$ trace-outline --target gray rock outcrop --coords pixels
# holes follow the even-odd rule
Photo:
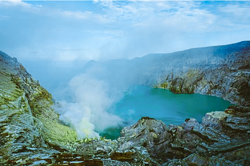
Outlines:
[[[238,105],[246,106],[250,106],[250,51],[250,42],[242,42],[236,44],[215,48],[210,54],[210,59],[208,59],[202,63],[192,63],[192,65],[188,65],[176,66],[177,69],[170,72],[166,72],[166,76],[160,82],[158,86],[159,87],[168,89],[175,93],[193,93],[206,94],[216,96],[222,98],[231,102]],[[203,57],[206,52],[201,50],[201,57]],[[184,62],[187,58],[183,58]],[[186,53],[182,53],[183,55]]]
[[[178,163],[182,165],[238,165],[250,165],[250,118],[250,109],[248,108],[233,106],[223,112],[221,111],[207,113],[204,117],[200,125],[195,119],[188,119],[180,126],[171,125],[167,126],[160,121],[146,117],[140,119],[136,124],[129,127],[125,127],[121,132],[121,136],[118,140],[120,144],[118,149],[128,150],[134,147],[145,147],[151,158],[155,159],[159,164],[168,165],[178,165]]]

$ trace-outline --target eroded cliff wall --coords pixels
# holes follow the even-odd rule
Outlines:
[[[9,164],[14,164],[10,161],[15,161],[17,165],[20,164],[25,163],[24,160],[30,160],[38,154],[43,155],[49,154],[50,155],[57,153],[49,145],[58,146],[66,146],[67,142],[74,142],[77,138],[76,132],[72,129],[59,123],[58,114],[50,107],[53,105],[52,96],[48,91],[41,86],[38,81],[34,80],[22,65],[18,62],[16,58],[12,58],[0,51],[0,137],[0,155],[2,161],[9,161]]]
[[[158,86],[162,88],[168,89],[175,93],[196,93],[212,95],[222,98],[236,104],[244,106],[250,106],[250,52],[250,42],[243,42],[232,45],[224,46],[225,48],[221,50],[218,48],[214,49],[219,51],[210,51],[211,56],[207,55],[209,59],[206,61],[199,63],[194,63],[191,65],[183,65],[180,71],[180,66],[176,66],[176,70],[173,69],[171,72],[166,72],[165,76],[161,80]],[[185,58],[185,54],[183,52],[183,57],[179,60],[187,61],[191,60]],[[201,53],[202,57],[207,52]],[[211,59],[215,58],[215,60]]]

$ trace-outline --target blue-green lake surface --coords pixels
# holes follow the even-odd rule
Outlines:
[[[123,98],[111,108],[111,111],[125,120],[127,126],[135,123],[142,117],[149,117],[161,120],[167,125],[172,124],[179,125],[183,123],[187,118],[195,118],[198,122],[202,122],[202,118],[207,112],[216,111],[222,111],[232,104],[229,102],[217,97],[205,95],[195,94],[175,94],[168,90],[143,86],[137,86],[125,94]],[[121,129],[125,126],[121,126],[116,128],[108,129],[100,135],[113,139],[118,137]]]

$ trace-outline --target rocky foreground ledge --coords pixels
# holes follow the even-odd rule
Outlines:
[[[220,111],[208,113],[203,117],[202,123],[198,123],[195,119],[188,119],[180,126],[171,125],[167,126],[162,122],[148,117],[141,118],[136,124],[123,129],[120,137],[116,140],[108,140],[103,138],[97,139],[89,139],[77,140],[77,136],[75,131],[67,126],[63,125],[59,120],[59,116],[51,107],[53,103],[51,94],[36,81],[15,58],[10,57],[4,53],[0,51],[0,165],[73,165],[100,166],[104,165],[108,166],[151,165],[166,165],[170,166],[175,165],[211,165],[243,165],[247,166],[250,165],[250,111],[249,107],[243,106],[232,106],[224,111]]]

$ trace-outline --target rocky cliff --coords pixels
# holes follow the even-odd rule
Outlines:
[[[224,99],[236,104],[244,106],[250,106],[250,64],[250,42],[243,42],[235,44],[219,47],[215,47],[203,48],[198,52],[194,53],[202,57],[206,55],[210,58],[206,60],[201,63],[193,63],[190,65],[175,66],[178,68],[182,67],[181,72],[176,70],[172,70],[171,72],[165,72],[167,73],[160,82],[158,86],[164,88],[169,89],[175,93],[195,93],[213,95]],[[177,56],[183,55],[183,60],[186,61],[194,60],[194,58],[188,59],[185,58],[185,54],[192,53],[192,50],[188,50],[188,51],[180,53]]]
[[[51,94],[41,86],[38,81],[35,81],[22,65],[14,58],[10,57],[4,53],[0,51],[0,136],[0,163],[6,163],[14,165],[20,165],[30,163],[37,160],[40,158],[45,158],[58,152],[49,145],[65,147],[68,142],[75,142],[77,138],[76,133],[73,129],[63,125],[58,121],[58,116],[51,107],[53,103]]]
[[[150,54],[140,58],[136,58],[129,60],[123,59],[107,61],[108,62],[90,62],[83,68],[83,72],[87,74],[93,75],[107,82],[113,88],[122,89],[122,88],[126,89],[126,86],[143,85],[168,89],[175,93],[196,93],[216,96],[229,101],[234,104],[245,106],[250,106],[250,58],[250,41],[244,41],[238,43],[227,45],[191,49],[172,53],[168,53]]]
[[[11,57],[0,51],[0,165],[108,165],[189,165],[250,165],[250,128],[249,87],[250,41],[233,45],[198,50],[201,55],[199,62],[192,62],[192,58],[185,62],[179,62],[181,57],[187,52],[182,52],[164,55],[160,55],[152,60],[150,56],[143,57],[149,60],[143,62],[138,59],[130,61],[137,65],[141,63],[142,69],[133,69],[141,74],[140,82],[150,85],[157,83],[160,88],[167,88],[176,93],[198,93],[216,95],[239,105],[231,106],[224,111],[219,111],[208,113],[203,117],[202,123],[198,123],[195,119],[187,119],[181,126],[170,125],[168,126],[160,121],[147,117],[142,118],[136,124],[124,128],[121,133],[121,137],[116,140],[108,140],[103,138],[78,140],[75,130],[65,125],[59,120],[58,115],[51,107],[54,103],[51,94],[36,81],[16,59]],[[173,64],[184,63],[175,66],[175,70],[170,66],[172,58]],[[197,50],[189,50],[188,52],[197,54]],[[210,51],[210,56],[202,55]],[[160,77],[154,77],[158,72]],[[146,63],[150,68],[145,67]],[[141,72],[144,68],[146,72]]]

